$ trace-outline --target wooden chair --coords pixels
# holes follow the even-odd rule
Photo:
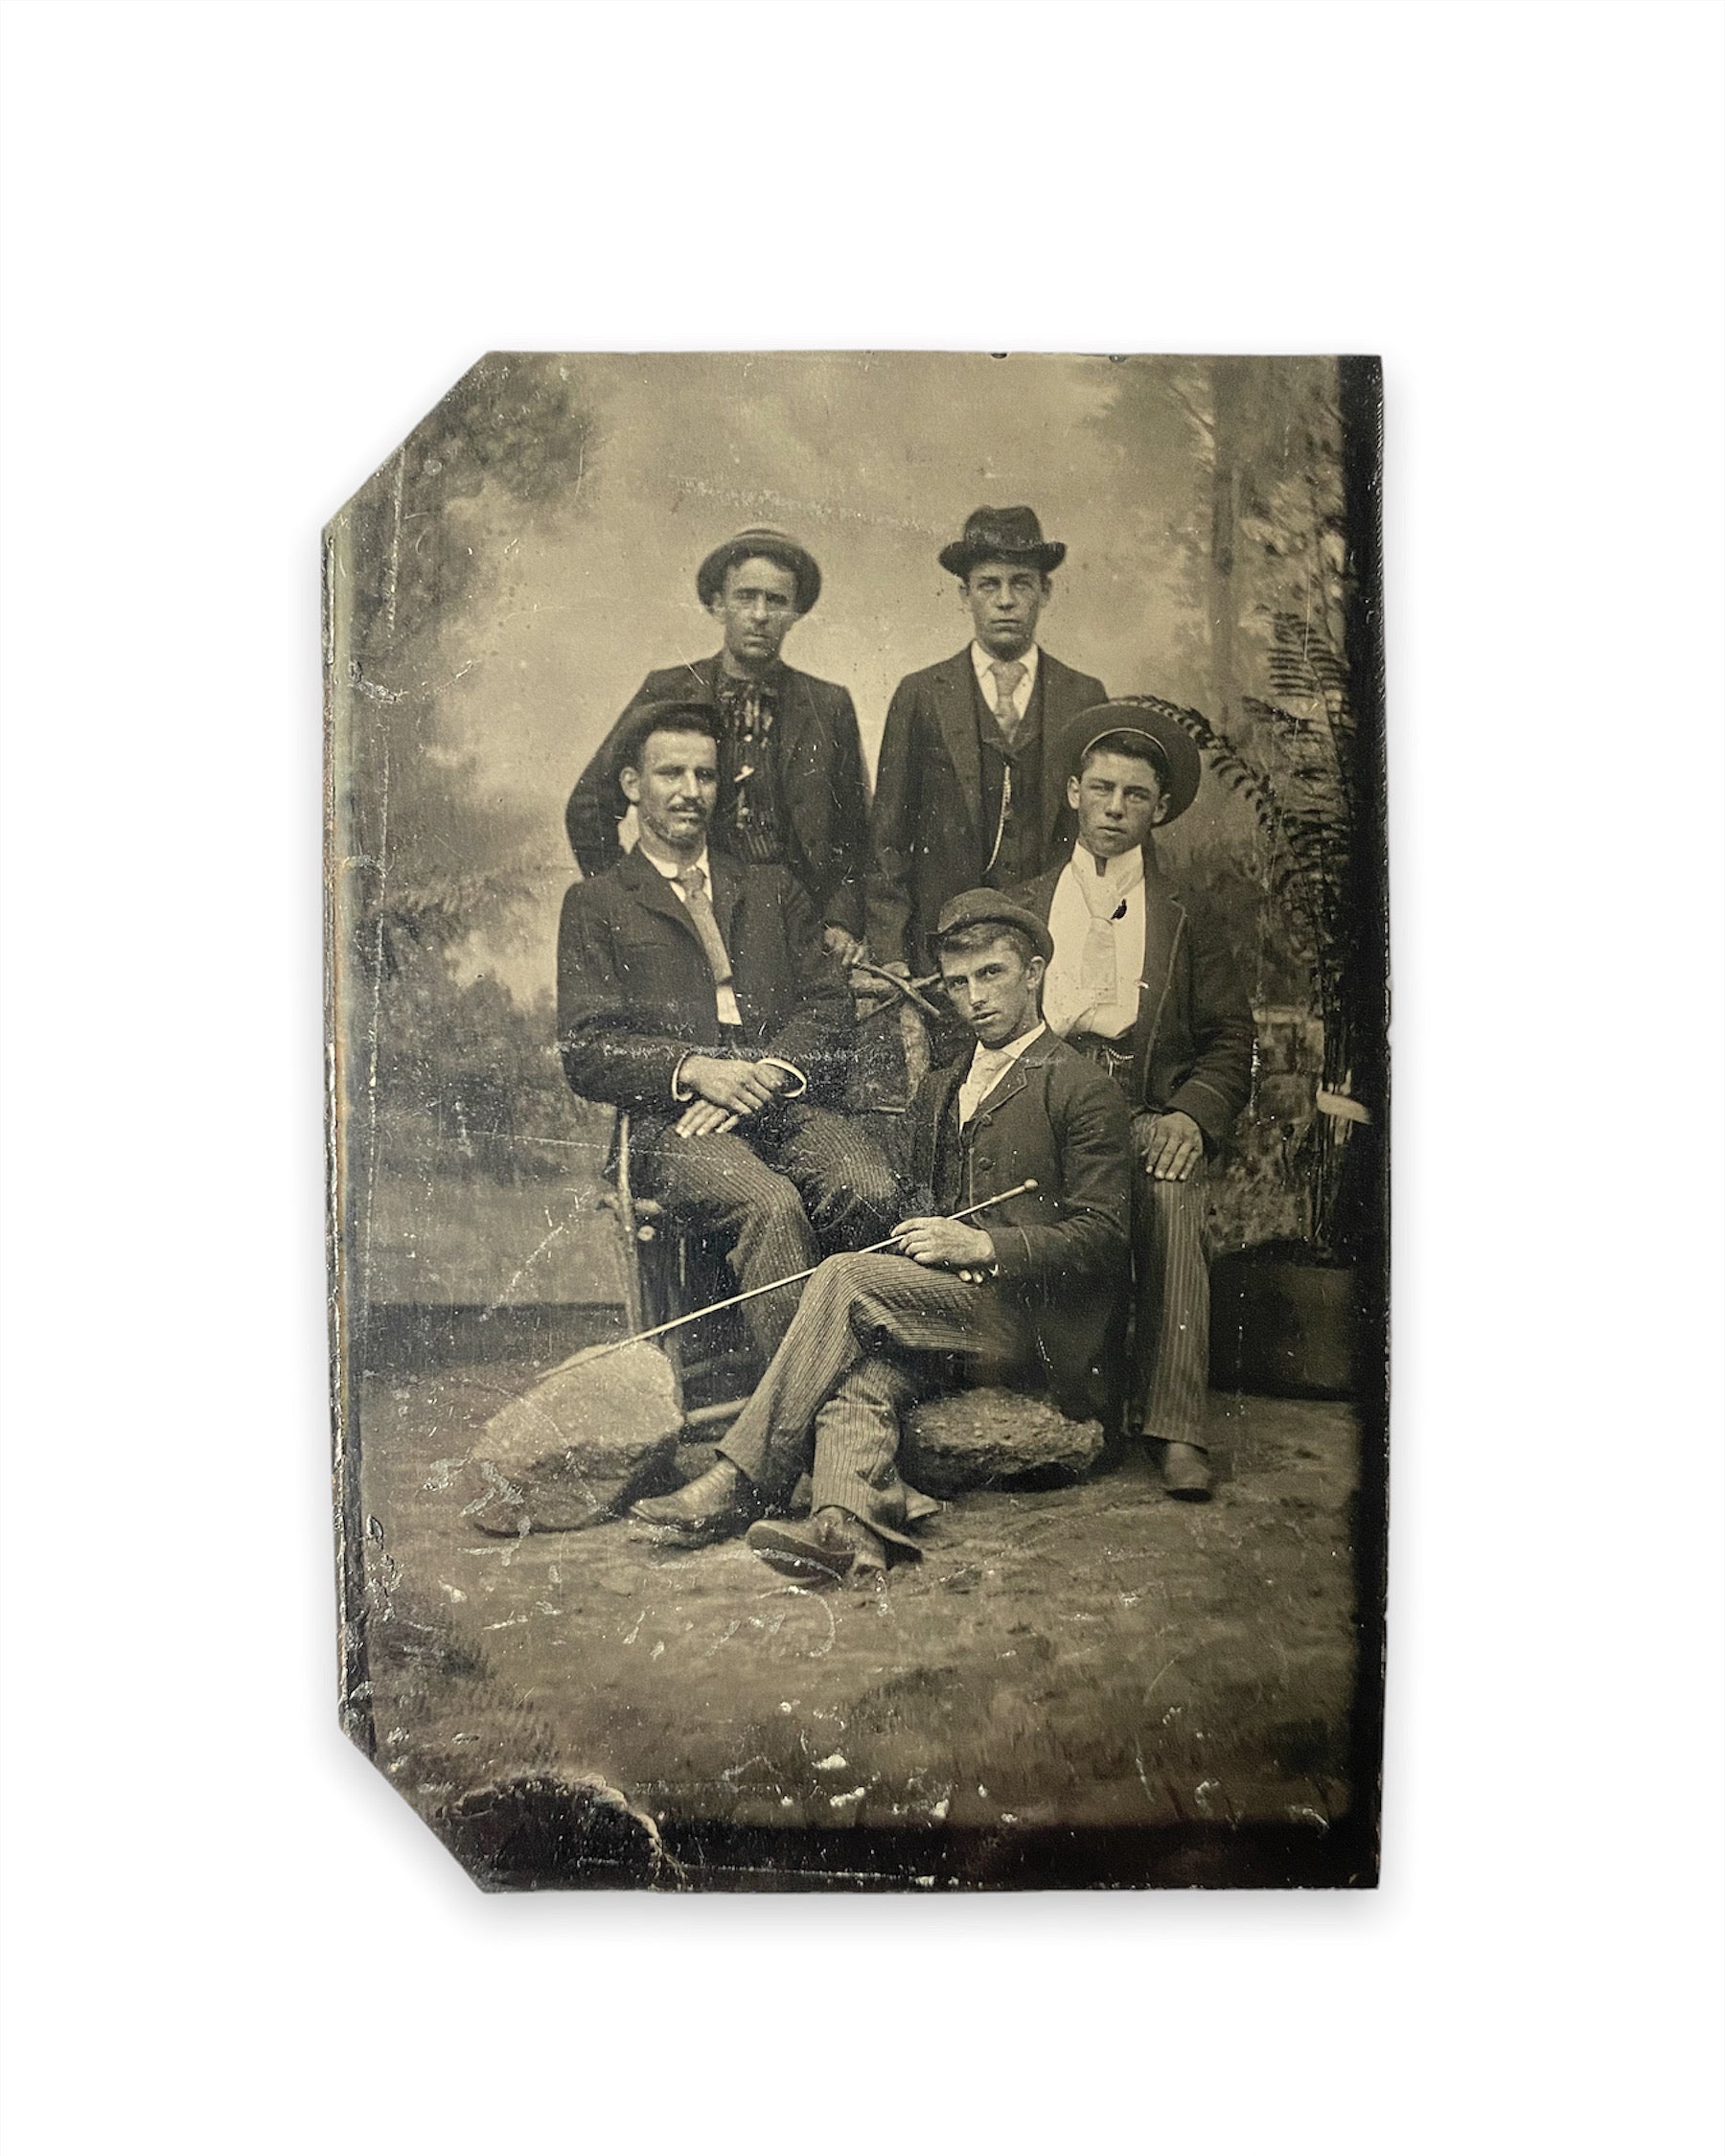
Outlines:
[[[611,1186],[600,1197],[599,1206],[616,1217],[623,1245],[624,1288],[629,1330],[632,1335],[717,1300],[733,1292],[722,1250],[710,1240],[672,1220],[659,1201],[637,1194],[633,1188],[629,1114],[619,1111],[608,1171]],[[660,1342],[676,1367],[685,1407],[685,1429],[694,1430],[727,1425],[742,1409],[762,1371],[743,1327],[717,1319],[669,1333]]]

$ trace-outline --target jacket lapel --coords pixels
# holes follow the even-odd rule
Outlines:
[[[976,713],[976,683],[968,647],[933,670],[933,703],[941,734],[957,779],[956,801],[976,822],[981,799],[981,758]]]
[[[682,900],[653,863],[642,857],[637,848],[625,855],[616,871],[619,881],[636,901],[647,909],[674,923],[699,946],[699,939]]]
[[[1180,940],[1185,918],[1184,910],[1155,860],[1149,844],[1145,846],[1145,906],[1144,956],[1139,988],[1139,1012],[1135,1029],[1138,1038],[1136,1064],[1140,1096],[1168,1000],[1173,993]]]
[[[738,864],[727,855],[714,849],[709,851],[708,859],[711,880],[711,902],[721,934],[734,960],[731,928],[733,915],[742,892],[743,881]]]
[[[973,1132],[978,1124],[991,1117],[1026,1088],[1028,1070],[1042,1066],[1048,1037],[1046,1032],[1033,1045],[1012,1061],[978,1105],[969,1127]],[[967,1058],[963,1067],[969,1068]]]
[[[1075,716],[1078,706],[1073,692],[1071,672],[1044,650],[1039,660],[1037,695],[1041,701],[1043,826],[1041,837],[1046,846],[1051,844],[1069,812],[1066,782],[1070,775],[1061,753],[1067,722]]]

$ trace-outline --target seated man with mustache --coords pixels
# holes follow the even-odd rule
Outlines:
[[[754,1288],[816,1265],[822,1253],[879,1241],[897,1215],[897,1183],[884,1153],[861,1126],[835,1111],[846,1086],[856,1025],[852,997],[805,890],[784,866],[739,862],[707,842],[719,785],[721,721],[712,705],[692,701],[645,705],[620,733],[615,782],[639,817],[638,844],[614,866],[569,888],[562,914],[558,968],[559,1043],[568,1083],[578,1095],[630,1112],[639,1183],[676,1217],[717,1232],[740,1290]],[[791,1287],[749,1302],[748,1316],[763,1363],[774,1353],[800,1292]]]

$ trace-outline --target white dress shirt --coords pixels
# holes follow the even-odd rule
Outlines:
[[[1138,1016],[1145,943],[1145,906],[1142,852],[1138,848],[1105,862],[1079,844],[1055,885],[1048,925],[1055,952],[1045,981],[1044,1009],[1048,1024],[1062,1037],[1082,1030],[1112,1041],[1129,1033]],[[1104,922],[1112,934],[1115,988],[1113,996],[1100,1000],[1083,974],[1087,945],[1098,921]]]
[[[968,1123],[1006,1071],[1046,1029],[1045,1023],[1039,1020],[1031,1028],[1000,1049],[990,1049],[979,1042],[975,1045],[968,1073],[959,1089],[960,1128]]]
[[[1036,684],[1040,655],[1039,647],[1033,642],[1016,662],[1026,670],[1012,695],[1012,705],[1018,721],[1022,722],[1029,705]],[[1000,685],[991,669],[998,662],[979,642],[973,640],[970,651],[979,688],[990,712],[999,712]]]

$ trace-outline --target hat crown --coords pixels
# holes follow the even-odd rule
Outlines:
[[[964,547],[982,556],[982,550],[997,551],[1005,556],[1041,550],[1045,543],[1040,521],[1034,510],[1024,504],[1003,508],[983,507],[973,511],[966,520],[963,537]]]
[[[697,572],[697,593],[702,606],[709,606],[722,589],[726,570],[756,556],[771,560],[790,570],[795,582],[798,614],[810,611],[821,591],[821,574],[814,556],[794,536],[774,527],[748,526],[711,550]]]

